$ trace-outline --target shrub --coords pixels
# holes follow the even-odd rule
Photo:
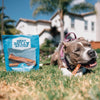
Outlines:
[[[98,53],[100,53],[100,49],[98,49],[94,50]]]
[[[46,56],[52,54],[54,52],[55,48],[52,41],[51,41],[47,39],[46,39],[44,43],[41,45],[40,49],[40,53],[41,55]]]

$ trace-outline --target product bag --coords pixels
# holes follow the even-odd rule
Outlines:
[[[29,71],[33,69],[37,70],[38,68],[39,70],[39,36],[37,35],[3,35],[2,37],[3,43],[3,47],[4,51],[5,59],[6,70],[9,71],[20,71],[24,72]]]

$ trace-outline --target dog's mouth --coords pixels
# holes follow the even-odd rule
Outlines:
[[[96,59],[97,58],[92,58],[90,61],[84,64],[80,64],[83,66],[88,69],[96,67],[97,64]]]

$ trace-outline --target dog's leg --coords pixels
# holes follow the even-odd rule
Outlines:
[[[55,64],[56,61],[57,63],[58,57],[58,52],[56,52],[52,55],[50,65]]]
[[[61,68],[61,70],[64,76],[72,77],[70,76],[74,75],[66,68]],[[75,77],[80,76],[81,76],[86,72],[86,68],[82,68],[76,73]]]
[[[80,73],[76,73],[75,77],[80,76],[84,75],[83,74],[83,72],[78,72]]]
[[[61,68],[61,70],[64,76],[72,77],[70,76],[74,75],[66,68]]]
[[[82,67],[84,68],[79,69],[79,70],[76,74],[75,76],[82,76],[85,72],[86,74],[86,68]]]

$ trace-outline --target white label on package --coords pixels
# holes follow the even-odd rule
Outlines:
[[[19,37],[12,40],[12,48],[15,49],[23,50],[26,49],[31,48],[31,42],[29,38]]]

